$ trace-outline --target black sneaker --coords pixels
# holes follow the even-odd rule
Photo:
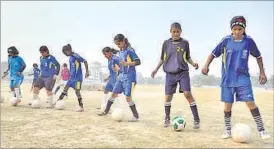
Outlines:
[[[165,119],[164,122],[164,127],[168,127],[170,124],[170,120],[169,119]]]
[[[104,111],[102,112],[96,115],[100,116],[104,116],[108,114]]]
[[[194,122],[193,128],[195,129],[199,129],[200,127],[200,122]]]

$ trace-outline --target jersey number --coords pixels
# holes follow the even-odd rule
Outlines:
[[[182,52],[185,50],[179,46],[176,47],[177,52],[183,51]]]

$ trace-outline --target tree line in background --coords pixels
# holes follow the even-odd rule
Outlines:
[[[219,86],[222,78],[211,75],[205,76],[201,74],[200,75],[196,75],[192,77],[191,78],[191,84],[194,86],[200,87],[201,86]],[[165,82],[165,77],[163,76],[157,76],[154,78],[148,77],[144,77],[141,72],[137,72],[137,78],[138,84],[164,84]],[[252,85],[255,86],[259,87],[263,87],[263,86],[259,84],[259,74],[256,75],[258,76],[251,76]],[[268,77],[268,81],[266,85],[267,86],[274,86],[274,76],[272,73],[271,77]],[[3,75],[4,71],[6,71],[8,66],[7,62],[1,62],[1,75]],[[108,76],[108,73],[102,73],[102,72],[98,75],[100,75],[100,80],[102,80]],[[26,70],[24,73],[25,76],[28,76],[27,75],[32,72],[27,72],[30,70]],[[9,77],[5,78],[6,79]]]
[[[191,78],[191,84],[194,86],[200,87],[201,86],[219,86],[221,82],[221,77],[217,77],[213,75],[210,75],[206,76],[201,74],[199,75],[195,75],[192,77]],[[161,76],[155,77],[154,79],[150,77],[144,77],[141,73],[137,73],[137,78],[138,84],[164,84],[165,82],[165,77]],[[249,77],[251,78],[252,85],[258,87],[263,87],[259,82],[259,73],[257,76],[253,76]],[[274,75],[271,75],[271,77],[268,77],[268,81],[266,85],[267,86],[274,86]]]

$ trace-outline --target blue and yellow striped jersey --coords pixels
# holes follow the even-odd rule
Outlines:
[[[114,69],[115,65],[119,65],[118,66],[120,65],[119,57],[115,55],[114,54],[110,60],[108,60],[108,67],[110,74],[110,78],[108,79],[112,80],[116,80],[118,72],[115,72]]]
[[[119,52],[119,56],[120,62],[123,61],[129,62],[133,62],[135,60],[139,59],[139,58],[133,49],[129,48],[126,49]],[[136,74],[136,71],[135,66],[121,66],[120,64],[120,73],[129,74]]]
[[[87,61],[79,55],[80,54],[74,53],[70,56],[69,62],[70,66],[70,79],[79,81],[82,80],[83,80],[83,75],[81,65],[82,62]]]

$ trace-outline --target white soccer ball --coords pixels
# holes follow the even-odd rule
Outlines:
[[[12,106],[17,106],[18,102],[18,99],[16,97],[12,97],[10,100],[11,107]]]
[[[112,119],[119,122],[122,121],[123,121],[124,117],[125,117],[125,113],[124,109],[120,108],[115,108],[112,113],[111,116],[112,114]]]
[[[232,128],[231,132],[232,136],[232,139],[236,142],[242,143],[247,142],[249,142],[251,138],[251,127],[246,124],[242,123],[239,123],[235,124]]]
[[[38,99],[34,100],[31,104],[31,107],[36,109],[41,108],[42,104],[42,102]]]
[[[1,96],[1,103],[4,103],[4,98],[5,97]]]
[[[35,100],[39,100],[41,103],[42,105],[42,102],[39,97],[37,98],[33,99],[35,98],[31,99],[28,100],[28,104],[30,107]]]
[[[55,107],[57,110],[61,110],[65,109],[65,102],[62,100],[58,100],[56,103]]]

